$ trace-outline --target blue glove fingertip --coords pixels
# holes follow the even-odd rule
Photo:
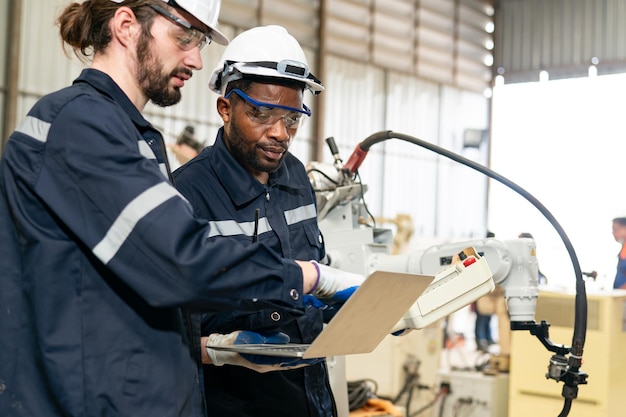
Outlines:
[[[303,301],[304,305],[309,306],[311,306],[318,309],[324,309],[328,307],[326,304],[321,301],[316,297],[311,295],[306,295],[304,296],[303,297]]]
[[[332,301],[341,303],[345,303],[354,293],[359,287],[357,286],[353,286],[337,292],[336,294],[331,297]]]
[[[275,344],[284,344],[289,343],[290,339],[290,338],[287,334],[280,332],[276,332],[278,333],[267,334],[263,336],[264,340],[262,343]]]
[[[252,344],[261,343],[261,338],[263,337],[259,334],[254,332],[248,331],[240,331],[236,338],[234,342],[234,344]]]
[[[286,334],[281,332],[267,333],[263,334],[250,331],[241,331],[236,338],[234,344],[261,344],[265,343],[276,344],[282,344],[290,342],[290,337]]]

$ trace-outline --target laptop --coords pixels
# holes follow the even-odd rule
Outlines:
[[[373,351],[403,317],[432,281],[434,276],[401,273],[382,271],[375,271],[370,275],[341,308],[311,344],[243,344],[228,346],[207,346],[216,350],[225,350],[249,354],[287,357],[316,358],[343,355],[368,353]]]

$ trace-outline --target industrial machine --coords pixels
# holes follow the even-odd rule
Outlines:
[[[510,320],[510,330],[527,330],[539,339],[546,349],[555,353],[549,361],[547,378],[565,383],[562,392],[565,402],[560,417],[567,416],[572,402],[577,396],[578,385],[587,383],[587,374],[580,370],[586,327],[586,298],[582,273],[569,240],[556,221],[546,209],[527,192],[490,170],[451,152],[413,137],[388,131],[373,134],[359,144],[345,165],[332,138],[326,139],[334,159],[334,164],[314,162],[308,164],[307,168],[311,182],[317,194],[318,216],[320,228],[325,236],[327,252],[331,266],[341,269],[366,275],[375,270],[437,275],[443,270],[454,271],[449,267],[456,261],[462,261],[464,250],[469,247],[476,251],[476,258],[487,261],[494,282],[502,287]],[[525,197],[541,211],[555,227],[564,241],[572,259],[577,277],[576,320],[572,347],[554,344],[549,338],[547,322],[535,323],[535,311],[538,294],[538,271],[534,240],[529,238],[501,241],[492,238],[437,245],[420,252],[396,255],[389,253],[394,239],[390,230],[373,228],[369,221],[371,217],[362,199],[368,187],[359,181],[356,174],[371,145],[392,138],[399,138],[429,149],[479,171],[505,184]],[[466,274],[443,273],[447,278],[438,276],[393,330],[419,329],[473,302],[492,289],[487,282],[463,280]]]

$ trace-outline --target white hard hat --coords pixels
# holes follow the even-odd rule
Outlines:
[[[298,42],[284,27],[273,25],[252,28],[234,37],[224,52],[209,81],[209,88],[216,93],[224,95],[228,82],[240,79],[247,75],[289,79],[300,81],[315,95],[324,90],[322,83],[310,72],[305,54]]]
[[[209,35],[213,41],[221,45],[227,45],[229,42],[227,37],[217,29],[218,25],[218,21],[221,5],[221,0],[161,0],[173,7],[179,7],[183,9],[187,12],[192,15],[209,28]],[[121,3],[125,0],[110,0],[117,3]]]

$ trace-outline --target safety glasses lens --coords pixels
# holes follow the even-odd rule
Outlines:
[[[174,40],[181,49],[187,51],[197,47],[201,50],[208,44],[211,42],[211,38],[207,35],[195,29],[184,29],[180,27],[173,27],[168,30],[169,36]]]
[[[271,125],[282,119],[285,127],[294,129],[302,126],[307,118],[311,115],[311,111],[304,103],[302,110],[286,106],[269,103],[260,102],[250,97],[242,91],[238,89],[232,89],[224,98],[229,98],[234,93],[246,102],[249,108],[246,112],[251,121],[261,124],[266,124]]]
[[[187,51],[197,47],[201,50],[207,45],[211,43],[211,39],[209,35],[195,28],[188,22],[174,15],[158,5],[149,5],[154,11],[176,25],[168,29],[168,34],[173,41],[183,50]]]

